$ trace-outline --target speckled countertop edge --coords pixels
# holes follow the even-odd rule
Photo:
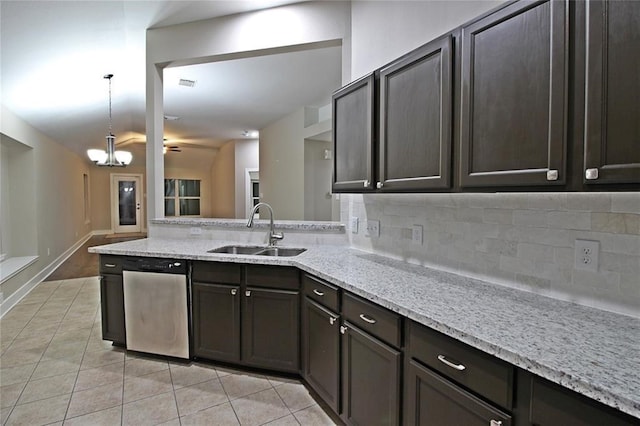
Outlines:
[[[247,219],[227,219],[205,218],[163,218],[150,220],[151,224],[165,225],[175,225],[204,227],[235,228],[246,229]],[[344,233],[346,228],[344,224],[338,222],[324,221],[304,221],[276,220],[274,222],[277,229],[322,232],[331,232]],[[260,219],[254,221],[254,227],[260,229],[269,227],[269,220]]]
[[[151,238],[90,248],[91,252],[105,254],[168,257],[199,260],[295,266],[389,309],[533,373],[636,417],[640,419],[640,319],[574,304],[453,274],[414,265],[345,247],[327,246],[311,247],[299,256],[283,258],[206,253],[211,249],[234,243],[234,241],[208,240],[179,240]]]

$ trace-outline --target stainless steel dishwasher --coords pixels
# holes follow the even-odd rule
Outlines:
[[[181,260],[154,258],[127,258],[123,263],[123,280],[126,340],[127,349],[130,350],[181,358],[189,359],[188,293],[186,261]]]

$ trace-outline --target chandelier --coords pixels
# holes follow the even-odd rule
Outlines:
[[[129,164],[132,160],[132,154],[127,151],[115,151],[115,137],[112,132],[112,109],[111,86],[111,80],[114,74],[108,74],[103,77],[109,80],[109,131],[106,137],[107,145],[107,149],[106,151],[98,149],[90,149],[86,152],[91,161],[95,162],[98,166],[123,167]]]

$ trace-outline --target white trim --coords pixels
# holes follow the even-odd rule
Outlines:
[[[114,233],[144,232],[145,228],[144,220],[145,216],[144,211],[144,206],[143,187],[144,183],[143,174],[125,173],[110,173],[110,193],[111,225]],[[136,213],[136,225],[128,225],[122,226],[118,225],[118,210],[119,200],[118,187],[117,183],[121,178],[124,179],[137,180],[136,197],[136,203],[140,206]]]
[[[91,232],[84,237],[64,252],[48,265],[45,267],[26,283],[4,300],[0,305],[0,319],[12,308],[25,297],[40,283],[63,263],[76,251],[95,234]]]
[[[17,274],[35,262],[38,258],[38,256],[21,256],[17,257],[9,257],[3,258],[0,264],[0,283],[3,283]]]
[[[245,182],[245,210],[244,215],[241,215],[237,218],[244,218],[249,215],[249,214],[253,208],[252,199],[252,188],[251,181],[252,183],[251,173],[259,173],[259,168],[245,168],[245,172],[244,176]]]

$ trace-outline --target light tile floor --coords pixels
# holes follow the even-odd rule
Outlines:
[[[101,318],[99,304],[99,283],[96,277],[42,283],[0,320],[0,420],[3,425],[156,425],[335,425],[299,381],[237,371],[203,363],[183,363],[131,354],[101,339]]]

